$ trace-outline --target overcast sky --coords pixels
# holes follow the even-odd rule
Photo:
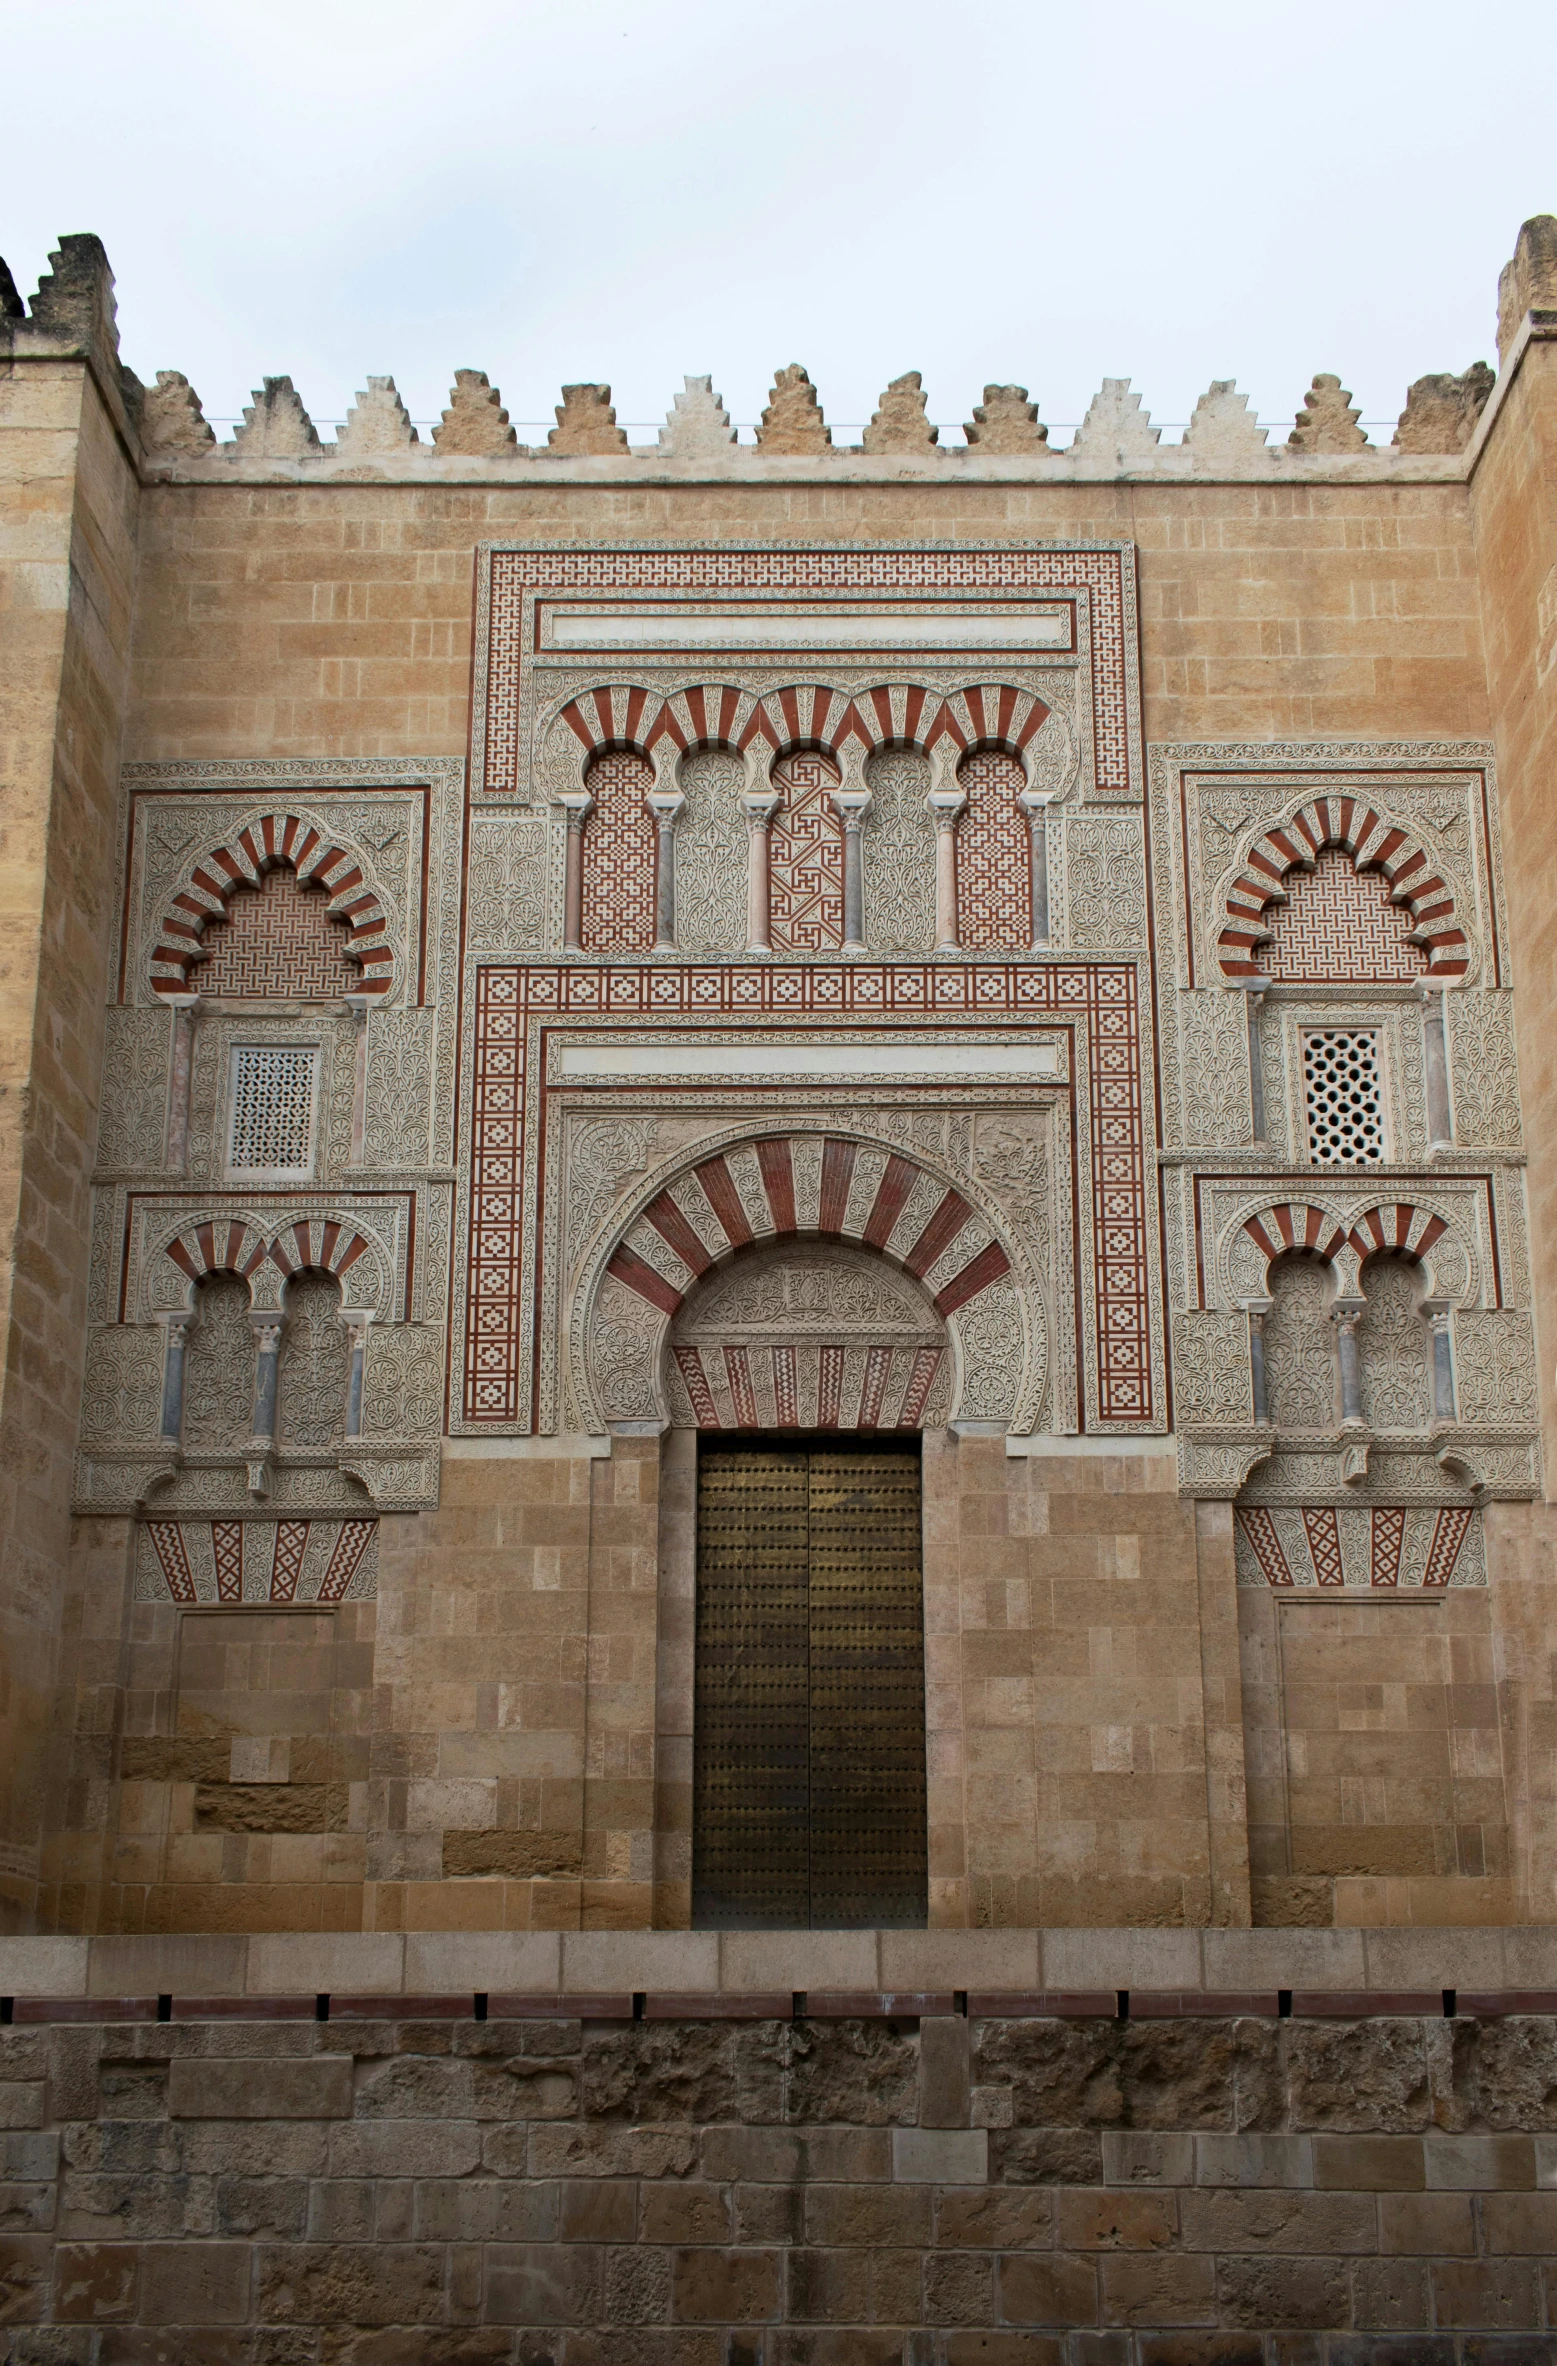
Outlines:
[[[124,354],[143,377],[170,366],[189,375],[213,420],[235,416],[265,373],[289,372],[317,420],[338,419],[369,372],[392,373],[416,419],[436,419],[456,366],[487,369],[517,423],[549,421],[563,380],[608,379],[623,423],[658,423],[687,372],[709,371],[737,421],[757,419],[777,365],[803,362],[836,429],[867,420],[887,379],[920,368],[934,418],[955,428],[988,380],[1025,382],[1054,426],[1078,420],[1103,375],[1131,377],[1158,423],[1182,422],[1211,378],[1233,377],[1282,435],[1315,370],[1337,370],[1370,421],[1394,421],[1412,377],[1494,356],[1496,278],[1524,217],[1557,208],[1557,9],[1551,0],[1379,0],[1354,8],[1205,0],[1026,0],[724,0],[505,0],[0,0],[6,99],[0,166],[0,249],[29,293],[58,233],[95,229],[115,266]]]

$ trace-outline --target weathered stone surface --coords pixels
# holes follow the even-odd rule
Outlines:
[[[255,391],[252,404],[245,407],[243,422],[236,430],[232,450],[246,460],[296,459],[305,457],[321,448],[319,436],[288,375],[264,378],[262,388]]]
[[[797,363],[779,369],[757,431],[757,447],[773,456],[803,456],[824,451],[832,444],[831,432],[825,423],[818,397],[805,369]]]
[[[1410,2021],[1374,2020],[1358,2023],[1293,2021],[1286,2030],[1285,2045],[1291,2123],[1295,2129],[1406,2131],[1426,2127],[1429,2117],[1427,2058],[1422,2025]]]
[[[1296,450],[1332,454],[1366,450],[1367,438],[1359,424],[1361,411],[1352,406],[1350,393],[1343,390],[1337,375],[1319,372],[1314,379],[1287,442]]]
[[[969,446],[983,456],[1022,456],[1039,452],[1047,446],[1048,428],[1039,422],[1037,405],[1029,400],[1026,388],[1013,385],[986,385],[982,404],[974,407],[973,419],[964,427]]]
[[[252,2120],[344,2118],[352,2111],[352,2064],[349,2057],[322,2057],[304,2061],[176,2059],[169,2067],[167,2107],[172,2118]]]
[[[517,449],[517,438],[498,390],[492,387],[486,372],[470,369],[456,370],[449,403],[432,435],[433,446],[440,457],[501,457]]]
[[[181,372],[158,370],[154,386],[146,390],[141,412],[142,442],[149,458],[170,455],[199,458],[214,449],[217,438],[203,415],[200,401],[189,381]]]
[[[863,449],[869,453],[917,453],[926,456],[938,443],[938,427],[928,421],[921,373],[912,370],[891,382],[882,395],[881,402],[863,436]]]
[[[556,411],[558,426],[548,434],[548,447],[560,456],[604,456],[628,450],[626,432],[618,428],[609,385],[579,384],[563,386],[563,401]]]
[[[792,2123],[854,2122],[866,2125],[907,2124],[916,2102],[917,2052],[914,2040],[885,2023],[854,2021],[778,2024],[788,2040],[786,2118]]]
[[[391,376],[369,376],[366,389],[358,395],[356,404],[350,408],[338,436],[336,452],[343,459],[370,459],[404,452],[420,441]]]
[[[1455,453],[1466,447],[1495,384],[1495,374],[1484,361],[1475,362],[1460,376],[1445,373],[1423,376],[1412,383],[1392,442],[1403,451],[1414,454]]]

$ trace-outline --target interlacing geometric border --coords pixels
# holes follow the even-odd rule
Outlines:
[[[523,1334],[524,1203],[527,1027],[533,1016],[665,1025],[800,1022],[807,1030],[869,1018],[935,1024],[1052,1019],[1083,1021],[1087,1035],[1097,1358],[1096,1420],[1137,1424],[1154,1420],[1146,1150],[1137,973],[1130,963],[930,964],[481,966],[475,976],[469,1133],[471,1157],[463,1415],[474,1424],[518,1422],[533,1345]]]
[[[1133,546],[1041,547],[978,546],[843,548],[721,545],[664,549],[483,546],[478,561],[476,774],[487,795],[512,797],[526,794],[528,753],[520,744],[528,595],[619,597],[658,591],[709,601],[726,594],[775,594],[797,599],[1015,597],[1085,591],[1090,614],[1094,780],[1098,792],[1139,793],[1138,719],[1134,713],[1130,667],[1135,627],[1135,564]],[[640,717],[626,736],[637,745]]]

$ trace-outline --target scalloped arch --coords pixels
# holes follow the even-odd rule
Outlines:
[[[1388,882],[1391,901],[1410,911],[1411,937],[1428,954],[1428,976],[1447,982],[1465,976],[1470,965],[1470,945],[1443,874],[1419,837],[1384,817],[1363,798],[1343,793],[1311,798],[1282,823],[1266,829],[1250,847],[1224,901],[1227,918],[1219,929],[1216,948],[1223,975],[1230,980],[1260,975],[1256,951],[1270,933],[1264,918],[1271,904],[1285,899],[1284,880],[1296,868],[1309,869],[1325,847],[1338,847],[1350,854],[1356,871],[1378,870]]]
[[[192,991],[192,976],[203,957],[205,931],[211,923],[225,921],[235,892],[258,888],[267,871],[290,867],[301,884],[316,884],[325,891],[327,916],[346,925],[346,955],[359,967],[363,994],[385,995],[394,983],[394,956],[384,904],[368,883],[362,857],[304,817],[283,807],[251,819],[196,861],[164,908],[150,962],[150,984],[160,994],[180,994]]]

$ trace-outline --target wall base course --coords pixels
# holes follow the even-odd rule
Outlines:
[[[479,2021],[449,1998],[412,1998],[398,2015],[370,1996],[355,2016],[42,2022],[0,2029],[0,2116],[18,2094],[45,2124],[0,2132],[0,2358],[8,2366],[108,2366],[112,2360],[252,2366],[699,2366],[887,2366],[1364,2366],[1556,2366],[1557,2018],[1527,2015],[1492,2024],[1418,2016],[1295,2021],[943,2018]],[[1012,2124],[1000,2129],[918,2124],[957,2105],[963,2036],[985,2086],[1009,2092]],[[1079,2047],[1086,2075],[1033,2086],[1033,2065]],[[1240,2083],[1239,2031],[1263,2029],[1258,2092]],[[1336,2127],[1337,2098],[1364,2099],[1366,2126]],[[1264,2125],[1236,2124],[1252,2098]]]

